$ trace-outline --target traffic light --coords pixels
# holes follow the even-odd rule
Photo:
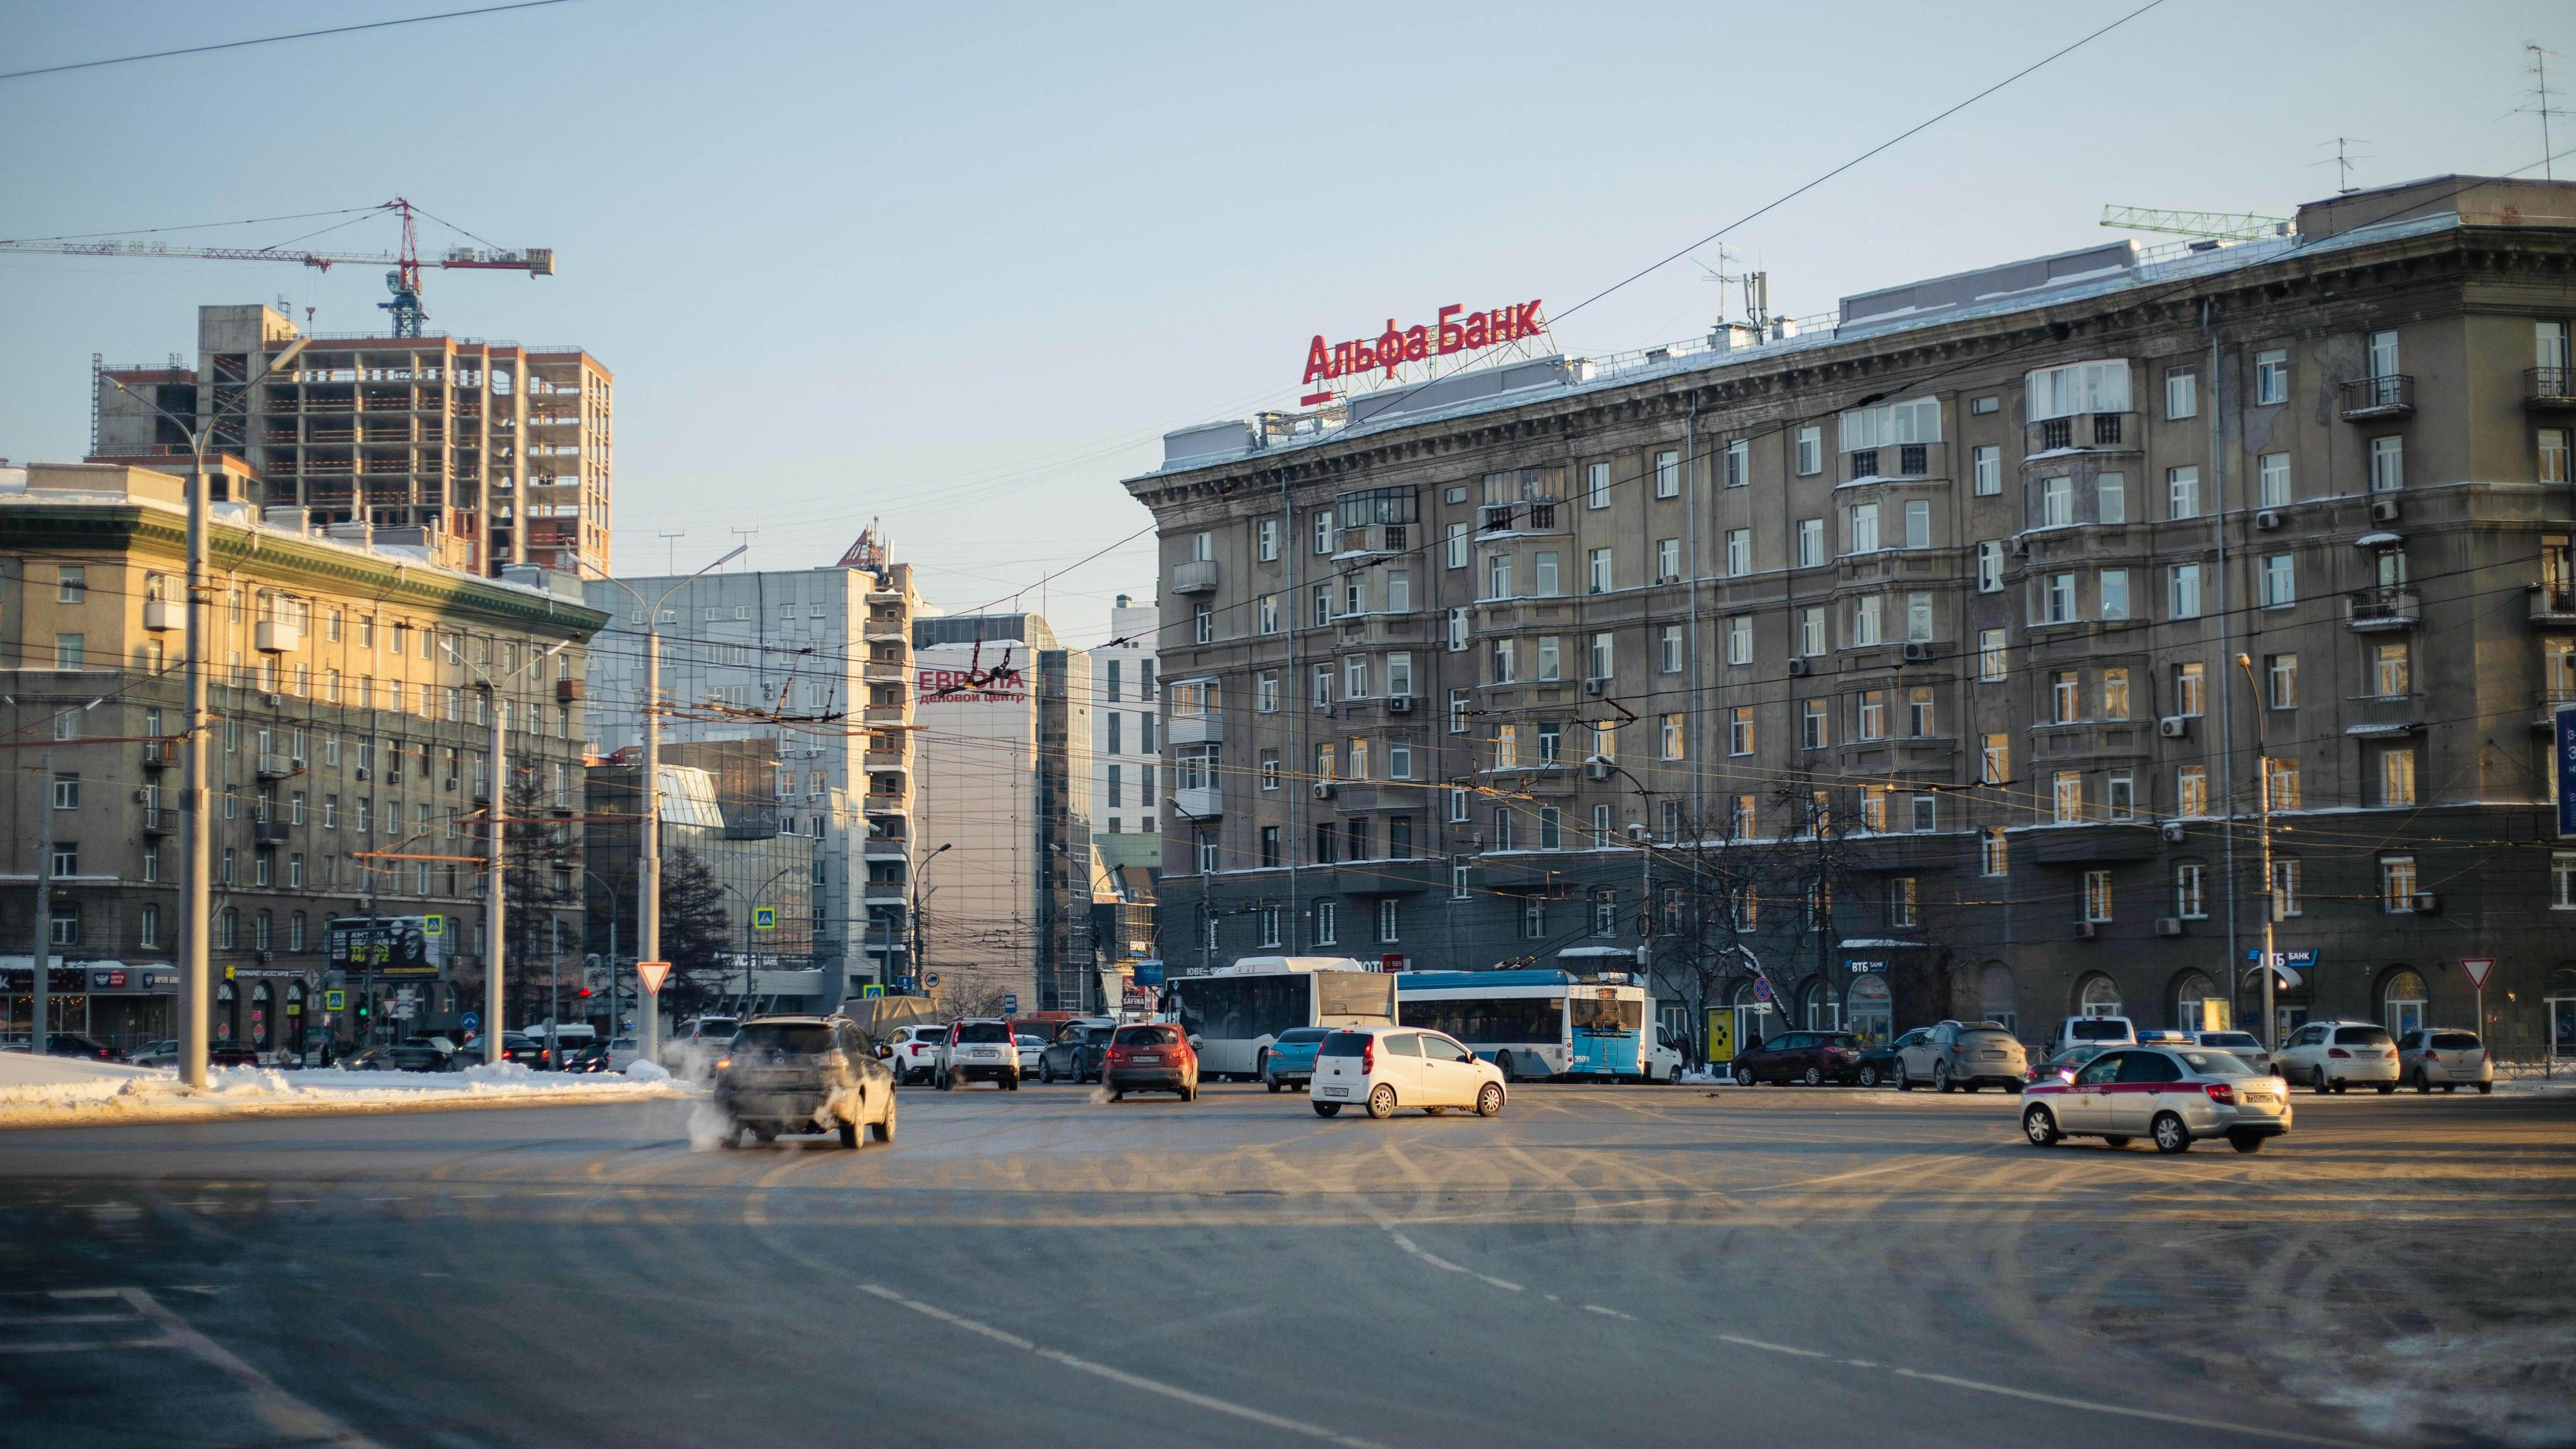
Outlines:
[[[369,1017],[371,1008],[370,1002],[363,996],[357,1000],[355,1011],[356,1017],[362,1021]]]
[[[586,986],[578,990],[578,999],[589,999],[593,994],[592,990]]]

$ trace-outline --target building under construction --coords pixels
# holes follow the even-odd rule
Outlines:
[[[190,440],[166,412],[211,428],[209,466],[219,498],[308,511],[313,525],[368,525],[451,565],[493,575],[512,562],[600,574],[609,569],[612,378],[599,362],[578,347],[536,347],[447,336],[319,335],[281,375],[267,377],[268,359],[301,335],[292,320],[273,308],[257,304],[200,307],[196,362],[94,368],[91,460],[184,471]]]

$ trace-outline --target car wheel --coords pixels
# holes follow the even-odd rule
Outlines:
[[[2446,1082],[2442,1084],[2444,1092],[2448,1093],[2455,1092],[2458,1084],[2453,1082]]]
[[[1748,1088],[1755,1084],[1754,1076],[1749,1066],[1738,1066],[1733,1074],[1736,1086]]]
[[[1266,1048],[1257,1053],[1254,1076],[1255,1080],[1266,1080],[1268,1076],[1268,1067],[1270,1056],[1270,1052]]]
[[[2229,1141],[2233,1150],[2240,1154],[2255,1154],[2263,1148],[2266,1138],[2263,1134],[2248,1132],[2230,1134]]]
[[[2125,1135],[2116,1135],[2114,1136],[2106,1136],[2102,1139],[2106,1146],[2115,1149],[2125,1149],[2130,1145],[2133,1139]]]
[[[1014,1071],[1001,1079],[1002,1088],[1007,1091],[1015,1091],[1019,1089],[1020,1079],[1018,1072]]]
[[[2491,1095],[2493,1090],[2493,1081],[2483,1081],[2477,1084],[2477,1092],[2482,1095]]]
[[[2337,1094],[2344,1094],[2349,1090],[2350,1082],[2342,1080],[2338,1080],[2332,1083],[2332,1090]]]
[[[719,1146],[726,1150],[739,1150],[742,1131],[741,1124],[729,1121],[727,1131],[719,1138]]]
[[[2319,1095],[2324,1095],[2329,1093],[2334,1089],[2323,1067],[2319,1067],[2313,1074],[2311,1084],[2314,1092]]]
[[[2414,1075],[2414,1089],[2420,1094],[2429,1093],[2431,1084],[2425,1071],[2420,1065]]]
[[[1123,1101],[1123,1091],[1112,1088],[1109,1093],[1109,1098],[1112,1103]]]
[[[841,1148],[856,1150],[860,1145],[860,1129],[857,1123],[844,1121],[836,1125]]]
[[[1501,1083],[1488,1082],[1480,1090],[1476,1100],[1475,1110],[1480,1117],[1490,1118],[1498,1115],[1503,1108],[1506,1094]]]
[[[1817,1087],[1823,1084],[1824,1078],[1820,1069],[1811,1065],[1804,1073],[1802,1079],[1803,1083],[1811,1087]]]
[[[1320,1101],[1315,1101],[1310,1104],[1318,1117],[1329,1118],[1336,1116],[1342,1108],[1340,1103]]]
[[[1914,1084],[1909,1075],[1901,1058],[1894,1063],[1892,1068],[1893,1084],[1901,1092],[1909,1092],[1913,1090]]]
[[[1879,1075],[1875,1064],[1865,1064],[1858,1069],[1857,1084],[1864,1088],[1873,1088],[1879,1085]]]
[[[1383,1120],[1391,1116],[1397,1105],[1396,1090],[1389,1084],[1381,1083],[1372,1090],[1367,1099],[1367,1111],[1372,1119]]]
[[[1508,1051],[1496,1051],[1493,1061],[1507,1083],[1517,1080]]]
[[[1947,1094],[1953,1091],[1953,1084],[1946,1063],[1936,1062],[1933,1074],[1934,1089],[1938,1093]]]
[[[1198,1083],[1192,1082],[1181,1089],[1179,1096],[1185,1102],[1195,1102],[1198,1097]]]
[[[1040,1072],[1040,1080],[1042,1084],[1053,1084],[1056,1079],[1052,1063],[1042,1058]]]
[[[2379,1094],[2384,1095],[2392,1094],[2396,1089],[2396,1083],[2391,1082],[2387,1083],[2376,1084],[2375,1089]]]
[[[1283,1084],[1275,1078],[1265,1078],[1266,1083],[1269,1091],[1274,1094],[1280,1093],[1283,1089]]]
[[[883,1144],[891,1144],[895,1139],[897,1116],[897,1107],[894,1100],[889,1099],[886,1105],[880,1122],[875,1125],[874,1132],[875,1140]]]
[[[2026,1110],[2023,1117],[2023,1128],[2027,1141],[2034,1147],[2051,1147],[2064,1139],[2057,1127],[2051,1112],[2045,1105],[2034,1105]]]
[[[754,1125],[751,1130],[755,1141],[765,1145],[775,1141],[780,1131],[773,1125]]]
[[[2151,1125],[2152,1139],[2159,1153],[2174,1154],[2188,1152],[2192,1139],[2188,1128],[2179,1115],[2168,1112],[2157,1114]]]

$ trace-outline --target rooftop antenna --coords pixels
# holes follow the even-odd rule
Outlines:
[[[748,550],[750,538],[759,534],[760,528],[757,524],[747,527],[732,527],[728,530],[742,539],[741,551],[745,554],[745,569],[749,572]]]
[[[657,531],[658,536],[665,540],[667,552],[666,563],[666,573],[676,573],[676,539],[685,536],[685,529]]]
[[[2350,154],[2347,148],[2353,144],[2374,144],[2365,138],[2348,138],[2339,136],[2327,142],[2321,142],[2318,146],[2331,145],[2336,148],[2336,155],[2330,162],[2338,167],[2338,195],[2354,194],[2359,188],[2350,183],[2354,162],[2376,158],[2368,154]],[[2321,160],[2311,165],[2329,165],[2328,161]]]
[[[2526,43],[2524,48],[2530,59],[2525,69],[2534,79],[2535,103],[2517,110],[2535,114],[2539,117],[2543,142],[2542,149],[2545,180],[2554,181],[2550,121],[2555,116],[2563,116],[2566,112],[2553,110],[2546,68],[2546,59],[2561,58],[2559,53],[2546,49],[2536,43]]]

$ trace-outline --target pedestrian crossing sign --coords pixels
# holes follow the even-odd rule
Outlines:
[[[763,931],[775,930],[777,926],[777,911],[775,907],[764,906],[753,909],[753,929]]]

